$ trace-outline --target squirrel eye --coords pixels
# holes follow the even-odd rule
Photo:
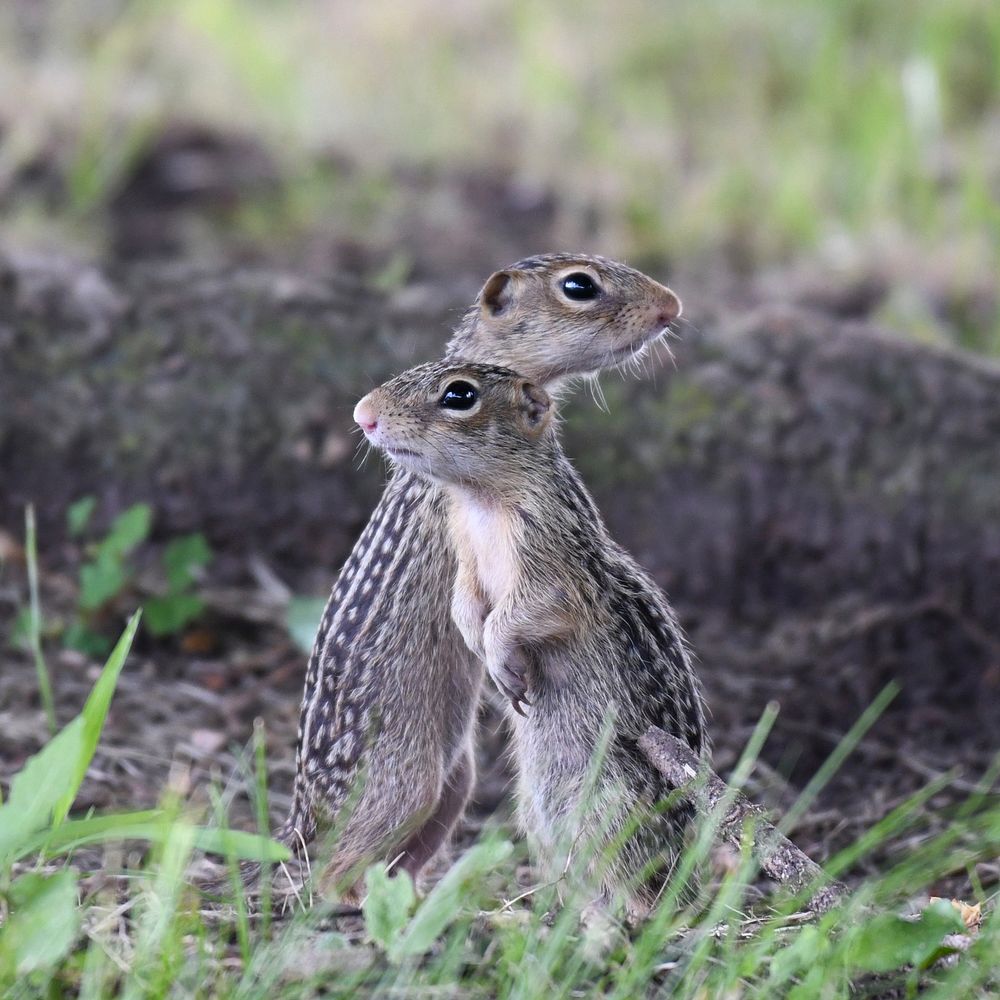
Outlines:
[[[577,301],[583,301],[595,299],[600,293],[600,289],[590,276],[582,272],[575,272],[562,279],[561,286],[563,291],[567,298]]]
[[[475,386],[464,380],[457,380],[448,384],[438,402],[442,408],[456,410],[469,410],[474,406],[479,397],[479,393]]]

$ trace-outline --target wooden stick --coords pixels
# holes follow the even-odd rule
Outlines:
[[[817,913],[825,912],[838,903],[847,893],[846,885],[826,878],[822,869],[768,822],[764,810],[730,788],[696,756],[684,742],[656,727],[650,727],[638,741],[638,745],[652,764],[673,788],[678,789],[701,814],[716,812],[725,798],[731,798],[731,803],[719,822],[719,837],[741,850],[748,836],[752,837],[751,852],[763,871],[773,879],[796,890],[824,881],[828,883],[811,898],[810,909]]]

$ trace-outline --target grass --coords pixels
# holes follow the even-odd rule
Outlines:
[[[71,805],[96,748],[113,693],[139,623],[134,615],[81,711],[14,778],[0,813],[0,993],[6,997],[197,997],[268,998],[447,995],[524,998],[661,995],[694,1000],[717,997],[807,1000],[862,995],[955,997],[1000,995],[1000,920],[995,900],[974,878],[976,863],[1000,852],[1000,804],[990,793],[1000,769],[1000,758],[939,834],[926,833],[927,804],[948,782],[947,774],[902,804],[826,865],[832,876],[848,872],[892,842],[898,859],[874,877],[855,881],[851,897],[821,918],[803,915],[804,895],[779,894],[763,902],[754,888],[758,872],[747,849],[719,868],[693,902],[685,903],[678,889],[685,872],[712,867],[714,817],[705,818],[679,864],[679,874],[651,918],[629,933],[612,921],[580,921],[588,900],[569,867],[557,884],[524,886],[518,871],[524,852],[501,826],[488,829],[422,898],[406,877],[389,877],[382,864],[369,870],[362,917],[337,921],[323,898],[280,919],[251,913],[237,894],[229,907],[211,907],[188,882],[189,863],[201,850],[277,860],[287,853],[265,838],[198,824],[168,788],[159,810],[70,817]],[[926,887],[946,875],[967,871],[985,919],[969,934],[958,911],[947,901],[929,902]],[[890,689],[878,699],[831,756],[784,822],[793,822],[893,696]],[[247,762],[261,829],[266,825],[266,773],[262,734],[257,730]],[[776,712],[768,709],[730,780],[737,787],[750,775]],[[84,883],[79,871],[98,868],[102,878]],[[144,853],[120,847],[138,841],[149,844]]]
[[[803,923],[800,898],[779,899],[750,916],[747,891],[756,873],[747,854],[694,906],[685,908],[669,897],[649,921],[630,936],[614,928],[580,924],[584,900],[564,884],[565,905],[553,910],[542,892],[516,902],[515,852],[500,829],[484,835],[421,900],[407,878],[389,878],[381,865],[369,870],[363,917],[347,930],[334,927],[325,902],[271,924],[237,909],[233,918],[207,909],[184,877],[195,849],[209,845],[176,805],[131,827],[126,819],[98,833],[102,840],[146,835],[157,844],[141,868],[124,872],[117,893],[88,890],[80,901],[77,876],[71,865],[56,869],[46,862],[12,880],[6,865],[2,893],[7,916],[0,933],[0,982],[10,996],[175,996],[271,998],[326,996],[454,994],[504,997],[593,996],[632,997],[656,988],[673,997],[841,997],[858,988],[873,996],[894,987],[911,996],[918,987],[940,996],[986,996],[999,988],[996,961],[1000,924],[991,906],[969,949],[948,965],[933,964],[956,953],[946,938],[966,929],[949,902],[928,903],[920,888],[940,874],[995,852],[1000,844],[1000,810],[972,800],[965,815],[945,834],[925,844],[880,877],[863,882],[842,906],[821,918]],[[858,848],[864,852],[913,825],[924,796],[888,817]],[[692,849],[691,865],[703,862],[712,842],[708,829]],[[74,838],[67,833],[54,841],[66,853]]]
[[[38,584],[37,540],[35,513],[33,505],[29,505],[26,510],[26,548],[29,577],[29,642],[36,669],[40,695],[44,709],[50,735],[54,735],[56,730],[56,719],[51,681],[46,661],[43,654],[41,640],[41,617]]]
[[[36,40],[27,45],[14,8],[0,11],[0,177],[54,150],[68,178],[69,217],[86,218],[105,202],[136,157],[169,121],[191,121],[259,137],[287,181],[280,195],[237,214],[236,223],[275,242],[335,218],[338,229],[391,241],[397,211],[389,171],[401,163],[500,171],[558,193],[568,240],[583,233],[580,217],[596,203],[598,232],[587,241],[635,258],[701,261],[720,254],[737,268],[752,268],[815,251],[832,263],[897,255],[949,270],[959,292],[990,282],[1000,267],[996,125],[1000,111],[1000,8],[989,0],[849,2],[628,0],[614,6],[581,0],[572,11],[533,3],[478,0],[459,6],[381,1],[359,6],[324,0],[278,4],[259,0],[149,0],[95,5],[49,0]],[[964,335],[975,349],[1000,349],[1000,316]],[[355,177],[316,164],[333,149],[363,167]]]

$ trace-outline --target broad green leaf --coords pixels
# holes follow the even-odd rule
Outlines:
[[[35,755],[28,760],[12,781],[7,802],[0,809],[0,870],[8,862],[21,855],[21,847],[33,834],[48,825],[54,809],[69,796],[71,801],[79,784],[75,777],[78,763],[84,756],[84,728],[82,716],[78,716],[71,722]]]
[[[101,549],[94,561],[84,564],[80,570],[80,606],[87,610],[95,610],[117,595],[124,587],[127,580],[126,571],[119,554]]]
[[[0,930],[0,977],[7,979],[24,976],[32,972],[49,967],[61,960],[71,948],[79,930],[80,914],[77,905],[77,877],[75,872],[67,869],[52,875],[26,873],[14,882],[9,892],[10,916]]]
[[[414,885],[408,873],[404,872],[391,876],[383,863],[369,868],[366,874],[367,895],[363,905],[366,929],[371,939],[387,951],[395,942],[409,920],[416,898]]]
[[[321,598],[303,597],[295,597],[289,603],[286,613],[286,627],[296,645],[305,653],[311,652],[327,601]]]
[[[874,972],[886,972],[909,965],[920,967],[941,947],[943,939],[947,934],[963,932],[964,928],[960,916],[950,903],[943,900],[928,907],[917,920],[908,920],[894,914],[879,914],[846,936],[844,947],[848,963],[854,968]]]
[[[204,602],[193,594],[172,594],[164,597],[150,598],[144,605],[145,622],[151,633],[157,637],[175,634],[200,615],[204,608]]]
[[[104,668],[81,713],[25,764],[12,781],[8,802],[0,808],[0,866],[21,854],[24,843],[51,822],[56,825],[64,819],[74,799],[95,751],[118,676],[126,658],[139,621],[138,611],[132,618]]]
[[[405,931],[388,949],[389,958],[395,962],[406,956],[422,954],[431,948],[434,942],[462,911],[462,903],[466,901],[474,886],[481,884],[484,877],[491,872],[512,853],[512,844],[506,841],[490,841],[476,845],[466,852],[433,889],[420,906]]]
[[[66,817],[96,750],[118,678],[130,650],[142,612],[137,610],[132,616],[125,630],[111,654],[78,719],[82,724],[81,742],[72,772],[73,781],[62,797],[55,802],[53,822],[57,824]]]
[[[96,505],[96,498],[92,496],[86,496],[71,504],[67,511],[67,526],[69,534],[74,537],[81,535],[87,527]]]
[[[188,588],[194,581],[194,570],[207,565],[212,558],[212,554],[204,536],[200,532],[178,538],[169,543],[163,553],[163,563],[171,594],[176,594]]]
[[[114,519],[107,535],[99,547],[100,553],[115,556],[120,559],[129,553],[148,537],[152,521],[152,510],[149,504],[139,503],[128,508]]]

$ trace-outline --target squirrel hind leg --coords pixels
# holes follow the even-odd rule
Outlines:
[[[350,816],[332,844],[332,855],[319,879],[320,890],[325,895],[336,894],[346,899],[345,892],[356,897],[366,868],[380,859],[393,861],[417,833],[434,815],[442,798],[443,780],[441,764],[434,767],[408,768],[391,782],[383,781],[373,774],[368,775],[368,789],[381,790],[379,794],[362,793]]]
[[[474,756],[470,744],[459,758],[446,780],[436,807],[426,822],[415,831],[402,847],[398,868],[408,872],[415,881],[423,869],[447,841],[463,813],[474,786],[475,774]]]

